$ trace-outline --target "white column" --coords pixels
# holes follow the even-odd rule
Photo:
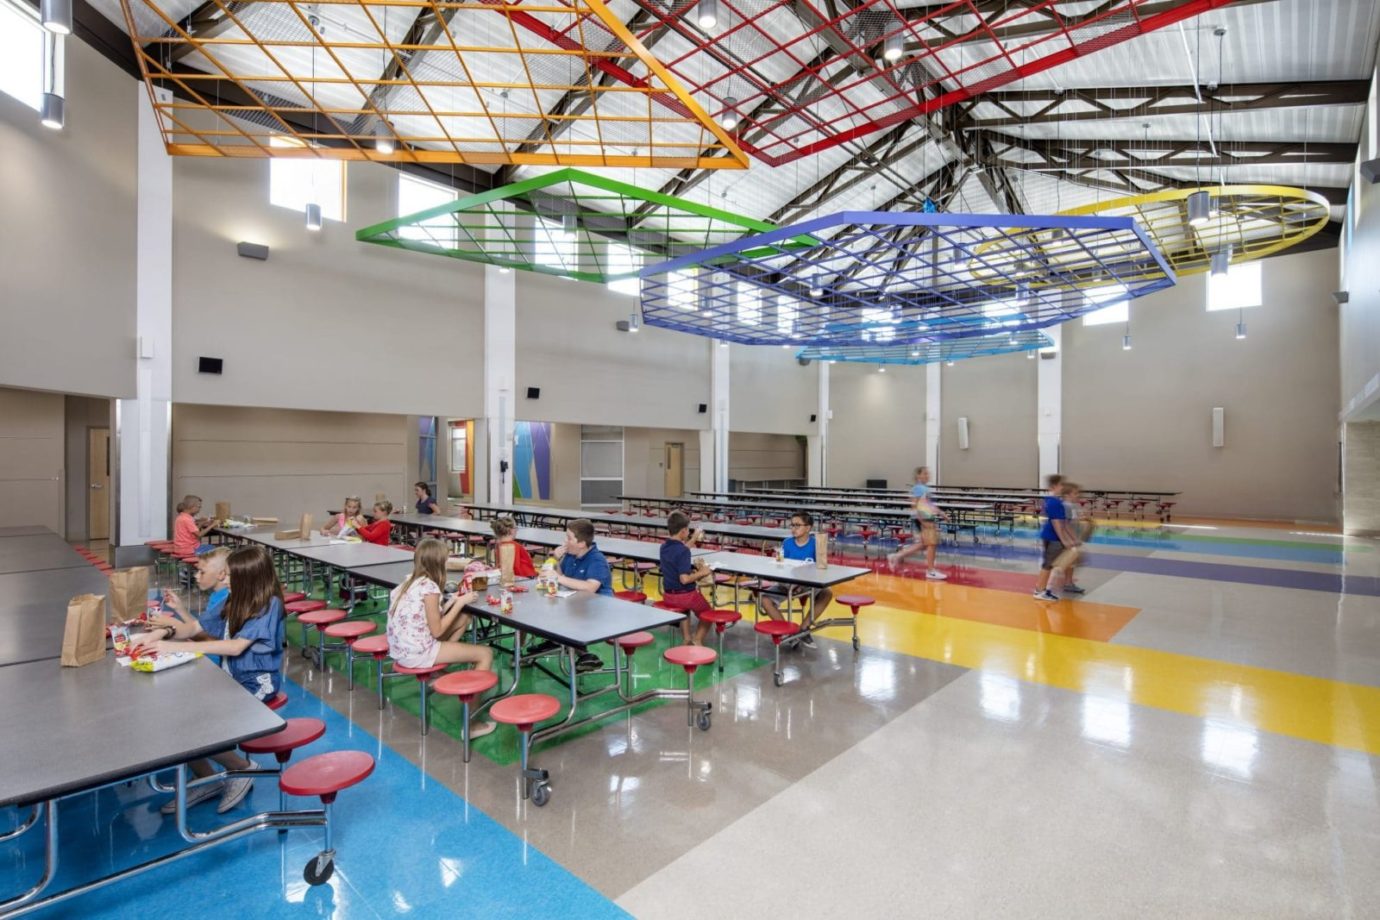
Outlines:
[[[722,347],[712,339],[709,343],[710,355],[710,405],[714,476],[712,491],[724,492],[728,490],[728,467],[730,411],[730,348]]]
[[[502,272],[496,266],[486,266],[484,285],[484,417],[483,460],[476,459],[486,469],[488,503],[506,505],[512,503],[512,452],[515,426],[516,344],[515,274]]]
[[[1037,438],[1039,462],[1037,487],[1041,487],[1048,475],[1059,472],[1061,464],[1062,404],[1062,357],[1061,326],[1052,326],[1042,330],[1053,339],[1053,358],[1041,355],[1037,361]]]
[[[715,466],[714,433],[711,420],[709,427],[698,432],[699,438],[700,461],[699,490],[706,492],[715,491]]]
[[[815,432],[807,437],[807,483],[811,486],[824,487],[827,483],[828,426],[830,411],[830,387],[829,365],[827,361],[817,361],[818,373],[818,395]]]
[[[939,468],[939,444],[941,434],[942,408],[941,365],[938,361],[926,365],[925,451],[925,464],[930,470],[932,484],[937,485],[941,482],[941,472]]]
[[[166,152],[155,113],[146,93],[138,95],[136,231],[136,398],[115,400],[116,456],[112,486],[118,494],[116,535],[117,545],[138,545],[147,540],[167,538],[169,525],[172,380],[172,161]]]

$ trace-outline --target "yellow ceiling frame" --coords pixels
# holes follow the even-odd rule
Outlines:
[[[547,166],[747,169],[749,158],[601,0],[540,0],[531,4],[497,0],[257,0],[251,3],[217,0],[196,18],[177,19],[154,0],[120,0],[138,63],[170,155],[222,157],[302,157],[487,166]],[[594,49],[585,43],[585,25],[607,45]],[[298,146],[272,146],[273,137],[296,138]],[[139,31],[137,22],[158,22],[158,28]]]

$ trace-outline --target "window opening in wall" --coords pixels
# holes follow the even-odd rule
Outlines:
[[[433,498],[443,509],[445,504],[437,489],[436,462],[436,439],[437,417],[420,417],[418,421],[418,460],[417,481],[427,482]]]
[[[11,0],[0,0],[0,90],[20,102],[36,111],[40,109],[43,89],[42,79],[44,31],[39,23],[35,10],[26,3],[16,3]]]
[[[302,212],[310,202],[321,205],[322,217],[327,220],[340,221],[345,220],[345,165],[343,161],[313,157],[270,158],[270,204]],[[305,147],[297,138],[273,137],[270,142],[271,147]]]
[[[797,307],[790,299],[784,296],[778,296],[776,306],[777,332],[782,335],[789,336],[794,335],[794,326],[798,313]]]
[[[624,429],[620,427],[602,426],[581,426],[581,508],[617,508],[621,506],[618,496],[623,493],[624,471]]]
[[[1207,292],[1207,311],[1240,309],[1260,306],[1262,302],[1262,264],[1259,260],[1231,265],[1226,275],[1208,275]]]
[[[577,246],[576,231],[566,230],[561,223],[538,217],[534,225],[534,258],[538,264],[566,271],[578,270]]]
[[[638,270],[642,267],[642,260],[640,251],[630,246],[610,241],[607,250],[607,271],[611,274],[622,274]],[[625,295],[636,296],[640,295],[640,279],[636,277],[608,281],[607,286],[610,291]]]
[[[737,311],[739,321],[746,325],[758,325],[761,317],[761,297],[760,290],[754,285],[739,283],[737,287]]]
[[[455,189],[409,175],[405,173],[399,173],[398,200],[398,217],[404,217],[455,201],[458,196]],[[429,242],[440,247],[453,248],[457,245],[456,221],[453,215],[448,214],[399,229],[402,238]]]
[[[1088,289],[1084,294],[1085,301],[1089,306],[1101,304],[1100,307],[1083,315],[1083,326],[1126,323],[1129,319],[1129,301],[1126,297],[1126,289],[1118,284]]]

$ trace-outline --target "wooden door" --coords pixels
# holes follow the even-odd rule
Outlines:
[[[110,433],[108,428],[88,428],[87,472],[88,476],[87,531],[87,540],[109,540],[110,479],[109,450]]]
[[[684,445],[680,443],[669,443],[665,444],[665,465],[664,496],[670,498],[682,497],[683,493],[684,454]]]

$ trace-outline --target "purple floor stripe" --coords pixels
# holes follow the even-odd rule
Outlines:
[[[1380,596],[1380,578],[1372,576],[1348,575],[1285,569],[1192,562],[1158,558],[1089,553],[1085,564],[1095,568],[1267,586],[1319,591],[1337,594],[1368,596]]]

